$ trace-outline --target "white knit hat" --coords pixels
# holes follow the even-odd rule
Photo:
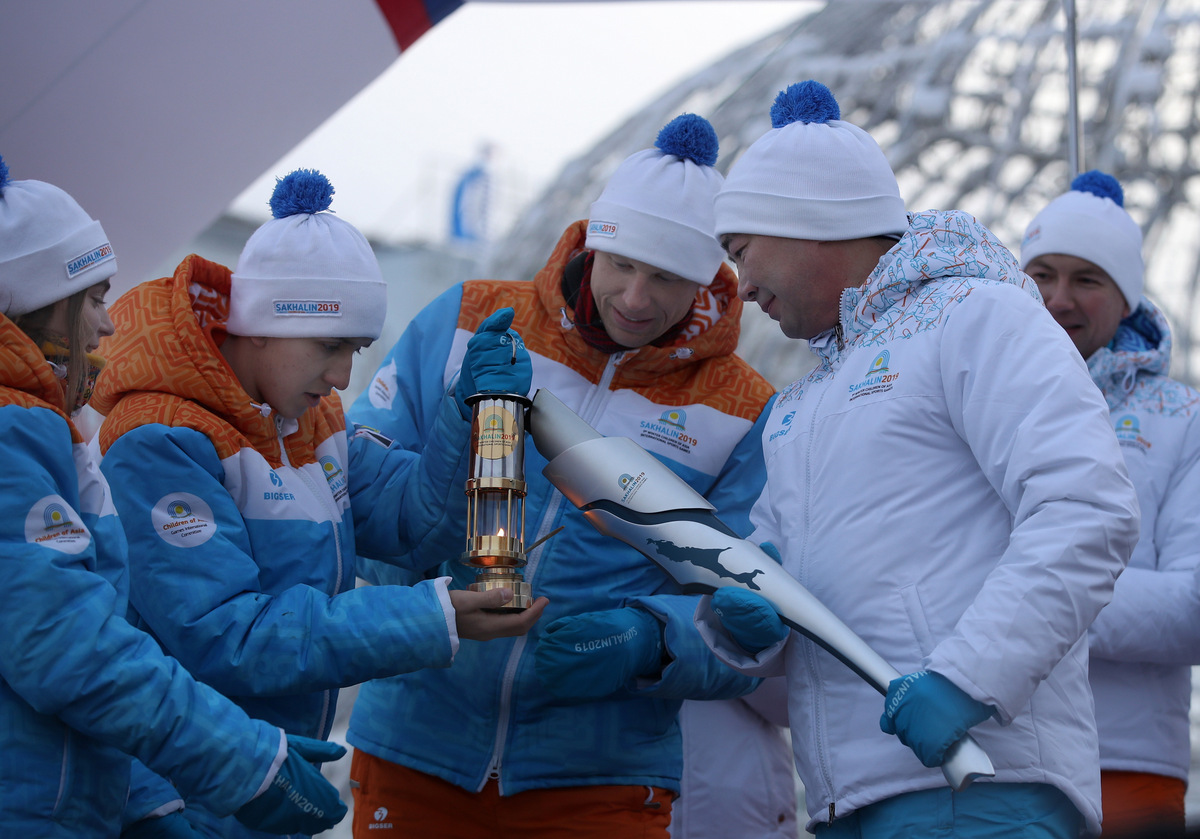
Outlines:
[[[1143,290],[1142,232],[1123,206],[1124,194],[1119,182],[1111,176],[1096,169],[1077,176],[1071,184],[1071,190],[1050,202],[1029,224],[1022,239],[1020,257],[1023,270],[1036,258],[1048,254],[1063,254],[1091,262],[1103,269],[1117,285],[1132,312],[1138,308]]]
[[[718,139],[709,121],[692,113],[673,118],[659,133],[654,148],[635,153],[622,162],[610,178],[600,197],[591,205],[585,247],[635,259],[705,286],[710,285],[724,259],[724,252],[714,234],[713,200],[723,179],[714,167],[718,152]]]
[[[771,110],[773,128],[753,143],[733,165],[715,202],[717,236],[732,233],[757,234],[816,241],[838,241],[882,235],[902,236],[908,227],[907,216],[894,174],[880,148],[866,131],[840,119],[840,107],[827,87],[811,80],[789,86],[777,96]]]
[[[260,226],[248,240],[232,275],[230,309],[226,330],[231,334],[245,336],[379,339],[387,310],[387,287],[368,241],[354,226],[327,211],[334,191],[329,181],[317,171],[300,169],[277,181],[270,203],[274,218]]]
[[[11,317],[32,312],[110,278],[116,273],[117,263],[113,249],[100,223],[92,219],[69,194],[50,184],[33,180],[9,181],[7,165],[0,158],[0,311]]]

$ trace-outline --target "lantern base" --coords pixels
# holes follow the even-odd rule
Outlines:
[[[525,581],[519,573],[503,568],[485,570],[476,577],[476,581],[467,587],[472,591],[486,591],[495,589],[506,588],[512,591],[513,598],[502,606],[484,611],[498,613],[515,613],[525,611],[533,602],[530,584]]]

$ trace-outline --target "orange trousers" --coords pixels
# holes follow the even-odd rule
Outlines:
[[[1106,839],[1120,839],[1124,837],[1137,837],[1183,835],[1185,828],[1185,803],[1186,783],[1180,779],[1146,773],[1106,770],[1101,772],[1103,825],[1102,836]]]
[[[350,773],[355,807],[352,826],[354,839],[560,839],[667,839],[674,793],[657,787],[604,785],[532,790],[501,798],[496,781],[489,781],[481,792],[473,793],[441,779],[384,760],[359,750],[354,750]]]

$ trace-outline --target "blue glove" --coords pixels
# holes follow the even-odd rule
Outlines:
[[[310,761],[321,762],[335,760],[345,755],[346,749],[339,744],[288,734],[287,739],[288,751],[287,756],[267,790],[235,812],[236,818],[250,828],[277,834],[316,834],[333,827],[347,814],[347,807],[339,798],[337,790],[321,776],[320,772]]]
[[[723,587],[716,590],[712,596],[712,609],[719,618],[722,626],[728,635],[750,655],[756,655],[763,650],[774,645],[787,636],[790,630],[785,626],[772,606],[763,598],[745,589],[734,587]]]
[[[885,710],[880,720],[880,727],[886,734],[895,734],[905,745],[909,746],[926,767],[940,766],[944,762],[946,751],[972,727],[992,716],[996,708],[976,701],[940,673],[922,670],[898,678],[890,682],[885,701]]]
[[[455,391],[455,395],[464,417],[469,419],[471,413],[465,399],[477,393],[508,393],[527,394],[531,386],[532,367],[529,355],[519,334],[510,328],[515,311],[509,306],[498,310],[484,320],[468,343]]]
[[[193,828],[181,811],[175,811],[160,817],[142,819],[129,825],[120,834],[121,839],[203,839],[202,835]]]
[[[625,687],[637,676],[656,674],[663,668],[663,625],[646,610],[634,606],[559,618],[548,625],[535,650],[535,670],[549,693],[558,699],[592,699],[610,696]]]

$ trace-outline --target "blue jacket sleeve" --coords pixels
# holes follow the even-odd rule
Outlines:
[[[761,680],[737,672],[718,659],[705,643],[694,623],[694,617],[699,597],[688,595],[661,595],[630,597],[625,605],[643,607],[664,624],[664,644],[670,660],[657,680],[642,679],[636,694],[674,700],[706,700],[735,698],[753,691]]]
[[[414,318],[386,357],[366,390],[350,407],[349,416],[353,423],[376,429],[410,451],[420,451],[428,438],[444,397],[451,392],[458,376],[446,376],[447,361],[454,343],[458,316],[463,292],[460,284],[443,293]]]
[[[765,486],[766,472],[762,446],[763,430],[777,396],[772,396],[751,428],[743,437],[727,460],[718,479],[705,498],[715,506],[719,518],[736,533],[744,538],[748,537],[754,529],[750,520],[750,512]]]
[[[129,541],[131,562],[131,602],[165,648],[198,677],[227,695],[260,696],[307,692],[334,688],[432,666],[448,666],[453,654],[448,619],[434,580],[409,588],[363,587],[332,596],[309,585],[295,585],[267,594],[241,513],[220,478],[224,471],[208,438],[192,429],[147,425],[129,431],[110,447],[102,463]],[[201,543],[182,547],[159,536],[150,513],[161,498],[184,487],[211,510],[211,535]]]
[[[131,765],[129,794],[123,815],[123,829],[138,821],[152,817],[156,818],[184,808],[184,802],[176,788],[168,781],[150,770],[138,760],[134,759]]]
[[[11,488],[0,494],[0,561],[5,582],[0,610],[0,679],[38,714],[55,717],[70,728],[137,757],[218,814],[228,814],[250,799],[270,771],[281,743],[279,729],[253,719],[211,689],[194,681],[174,659],[164,656],[153,639],[124,620],[125,598],[97,571],[98,549],[93,533],[103,532],[111,513],[80,514],[77,479],[65,423],[48,411],[31,411],[16,423],[0,422],[8,467],[21,477],[19,493]],[[109,536],[121,541],[115,529]]]
[[[353,403],[347,415],[357,430],[372,429],[391,442],[387,455],[366,448],[373,444],[360,437],[355,443],[356,462],[352,462],[352,479],[357,472],[367,489],[392,471],[403,481],[395,462],[420,455],[419,466],[408,465],[410,477],[403,493],[430,492],[430,498],[416,503],[429,505],[414,513],[414,519],[429,526],[410,525],[407,549],[412,555],[401,555],[389,550],[380,550],[387,542],[378,533],[389,526],[386,517],[367,531],[359,554],[422,572],[463,552],[465,533],[462,528],[466,513],[465,485],[470,427],[459,416],[453,395],[457,374],[447,374],[447,363],[455,341],[463,291],[459,284],[440,295],[414,318],[384,360],[364,393]],[[387,583],[395,578],[387,566],[365,560],[359,563],[359,575],[374,583]],[[431,514],[431,507],[441,504],[441,518]],[[352,506],[356,513],[361,505],[352,494]],[[356,536],[362,526],[356,521]]]
[[[457,555],[462,550],[466,512],[464,482],[468,467],[470,427],[462,418],[453,395],[446,393],[442,398],[427,441],[420,453],[407,449],[376,429],[358,425],[348,429],[350,462],[349,483],[357,549],[362,555],[423,571]]]

